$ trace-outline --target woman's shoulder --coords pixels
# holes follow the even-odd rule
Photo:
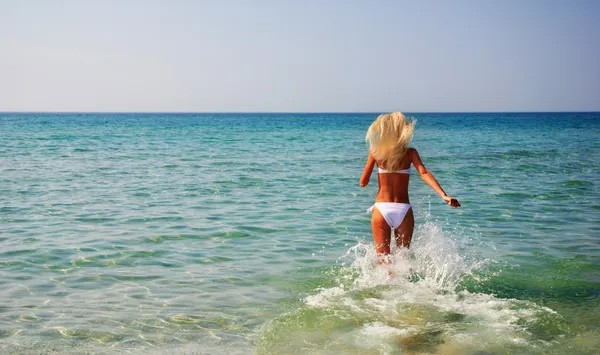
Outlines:
[[[406,159],[407,159],[412,163],[414,160],[416,155],[418,157],[419,155],[416,149],[411,147],[408,147],[406,151]]]

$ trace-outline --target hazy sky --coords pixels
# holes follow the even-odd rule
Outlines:
[[[293,111],[531,111],[600,110],[600,0],[495,0],[453,1],[317,0],[216,0],[212,1],[94,0],[60,1],[0,0],[0,111],[228,111],[288,112]]]

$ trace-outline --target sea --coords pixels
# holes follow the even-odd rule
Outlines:
[[[463,204],[458,210],[450,207],[412,171],[409,191],[415,214],[415,233],[410,249],[393,248],[391,265],[376,265],[368,210],[377,194],[377,173],[365,189],[358,185],[369,150],[364,135],[378,113],[0,113],[0,354],[596,354],[600,353],[600,113],[408,113],[417,123],[411,144],[447,193]]]

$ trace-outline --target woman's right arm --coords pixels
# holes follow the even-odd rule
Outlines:
[[[365,188],[368,184],[375,164],[375,160],[370,151],[369,154],[367,162],[364,169],[363,174],[360,180],[360,186]]]
[[[428,184],[435,192],[443,198],[446,203],[453,207],[460,207],[458,200],[452,197],[447,195],[441,187],[433,175],[424,166],[416,149],[411,148],[411,161],[419,173],[424,182]]]

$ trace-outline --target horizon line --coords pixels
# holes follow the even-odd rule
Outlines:
[[[4,111],[0,110],[0,114],[13,114],[17,113],[34,114],[122,114],[379,114],[385,112],[395,112],[393,111]],[[466,113],[474,114],[489,113],[578,113],[600,113],[600,110],[561,110],[557,111],[399,111],[408,114],[434,114],[451,113],[455,114]]]

